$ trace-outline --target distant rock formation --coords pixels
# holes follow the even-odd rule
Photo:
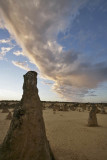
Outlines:
[[[67,104],[64,104],[63,107],[63,111],[68,111],[68,107]]]
[[[93,106],[90,112],[89,113],[88,125],[89,127],[93,127],[98,126],[97,119],[96,115],[99,111],[96,106]]]
[[[56,108],[57,107],[53,106],[53,114],[56,114]]]
[[[103,114],[107,113],[106,112],[104,107],[102,105],[101,107],[101,112],[99,113]]]
[[[54,160],[54,157],[51,151],[51,149],[45,133],[45,127],[42,114],[42,105],[39,98],[38,94],[37,83],[37,73],[33,71],[28,71],[24,76],[23,95],[21,101],[20,107],[19,107],[14,111],[13,118],[11,122],[9,130],[6,137],[5,138],[1,147],[0,148],[0,160]]]
[[[8,108],[4,107],[2,110],[2,113],[9,113],[9,112]]]
[[[7,120],[12,120],[12,113],[9,111],[8,115],[6,117]]]

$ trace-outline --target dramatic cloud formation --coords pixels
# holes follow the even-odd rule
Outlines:
[[[90,89],[97,87],[99,83],[107,80],[107,76],[105,73],[107,69],[107,65],[106,62],[101,63],[97,62],[93,64],[91,61],[84,62],[87,61],[82,54],[74,50],[67,50],[61,45],[57,41],[58,34],[66,32],[69,28],[73,21],[79,13],[80,9],[89,1],[87,0],[51,0],[16,0],[0,0],[0,9],[3,19],[5,20],[6,26],[10,33],[14,35],[17,41],[22,47],[23,51],[26,55],[39,69],[42,75],[46,78],[54,81],[53,89],[60,95],[66,98],[71,99],[71,97],[77,95],[78,97],[82,97],[87,94]],[[13,60],[13,64],[29,71],[28,65],[27,68],[23,63],[15,62]],[[23,54],[20,52],[14,52],[15,55]]]
[[[13,64],[18,67],[27,71],[31,70],[30,69],[28,66],[29,65],[25,62],[13,61],[12,62]]]

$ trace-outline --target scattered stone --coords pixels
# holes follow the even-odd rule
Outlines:
[[[63,107],[61,106],[57,106],[58,110],[59,111],[63,111]]]
[[[71,107],[71,110],[74,111],[76,110],[76,106],[75,105]]]
[[[2,113],[9,113],[8,107],[7,109],[6,107],[2,109]]]

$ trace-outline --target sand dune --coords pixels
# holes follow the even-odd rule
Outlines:
[[[48,139],[50,142],[53,151],[57,159],[58,160],[106,160],[107,158],[107,114],[99,114],[97,115],[99,127],[87,127],[88,112],[87,111],[83,112],[72,111],[66,112],[57,111],[55,115],[51,109],[48,109],[43,111],[43,115],[44,117],[46,130]],[[1,110],[0,112],[0,143],[2,143],[3,139],[4,138],[9,127],[10,121],[5,119],[7,114],[8,113],[1,113]]]

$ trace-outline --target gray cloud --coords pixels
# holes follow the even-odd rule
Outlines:
[[[107,80],[107,76],[105,75],[107,67],[106,63],[98,64],[91,64],[93,63],[84,58],[82,59],[82,55],[73,50],[68,51],[64,51],[63,47],[56,41],[58,33],[61,32],[65,32],[69,27],[71,23],[79,13],[79,11],[89,0],[51,0],[53,1],[47,0],[17,0],[19,1],[13,0],[0,0],[0,12],[6,24],[5,24],[10,33],[14,35],[18,43],[19,43],[27,57],[38,67],[42,75],[46,78],[54,81],[53,90],[55,90],[59,95],[68,99],[72,97],[79,99],[89,92],[87,90],[97,87],[99,83],[103,82],[103,81]],[[18,62],[16,66],[22,66]]]

